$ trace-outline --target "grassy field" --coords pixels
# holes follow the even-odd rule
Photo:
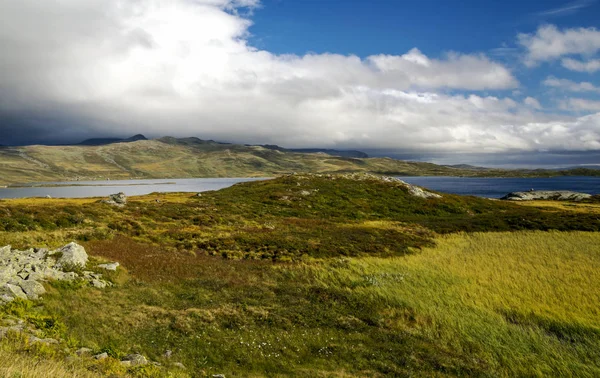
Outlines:
[[[0,243],[21,247],[63,244],[73,238],[82,242],[95,261],[119,261],[124,269],[108,276],[117,285],[103,290],[51,282],[42,302],[12,304],[1,310],[8,316],[53,320],[45,331],[66,341],[58,349],[38,350],[17,339],[2,341],[0,361],[5,369],[30,371],[22,376],[34,376],[39,365],[57,370],[56,376],[108,375],[207,377],[217,374],[240,376],[352,377],[357,376],[599,376],[600,372],[600,238],[598,212],[585,210],[594,204],[568,206],[539,203],[535,206],[455,196],[427,200],[415,198],[399,187],[376,180],[359,181],[337,177],[291,176],[264,182],[247,183],[197,197],[186,194],[156,194],[132,199],[123,210],[91,200],[13,200],[0,202]],[[132,352],[142,353],[163,366],[127,369],[118,364],[118,358]],[[65,359],[82,345],[112,356],[104,361]],[[169,359],[164,356],[166,349],[173,352]]]

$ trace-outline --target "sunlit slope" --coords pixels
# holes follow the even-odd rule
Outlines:
[[[32,146],[4,148],[0,149],[0,184],[35,182],[51,180],[151,178],[269,176],[293,172],[382,172],[412,175],[459,175],[460,170],[427,163],[408,162],[385,158],[372,158],[364,159],[337,157],[321,153],[309,154],[273,150],[258,146],[249,146],[208,142],[193,138],[182,139],[162,138],[158,140],[147,140],[128,143],[119,143],[101,146]]]

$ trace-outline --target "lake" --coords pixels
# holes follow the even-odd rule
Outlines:
[[[531,189],[540,190],[567,190],[592,194],[600,194],[600,177],[565,176],[546,178],[478,178],[456,177],[434,177],[397,177],[408,183],[424,187],[441,192],[463,195],[470,195],[491,198],[500,198],[510,192],[521,191],[527,191]]]
[[[199,192],[222,189],[240,182],[263,180],[267,178],[198,178],[194,179],[161,179],[139,180],[89,181],[40,183],[18,188],[0,188],[0,198],[50,197],[57,198],[105,197],[110,194],[122,192],[129,196],[142,195],[154,192]],[[499,198],[510,192],[517,191],[526,191],[532,188],[536,190],[569,190],[593,194],[600,194],[600,177],[563,177],[541,178],[476,178],[454,177],[398,177],[404,181],[440,192],[494,198]]]
[[[23,187],[7,188],[0,188],[0,198],[20,198],[35,197],[70,198],[105,197],[114,193],[123,192],[128,196],[143,195],[155,192],[200,192],[223,189],[237,183],[260,180],[264,180],[267,178],[196,178],[194,179],[157,179],[135,180],[89,181],[50,182],[31,184]]]

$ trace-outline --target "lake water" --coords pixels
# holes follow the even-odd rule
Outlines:
[[[477,178],[455,177],[397,177],[408,183],[424,187],[441,192],[463,195],[470,195],[491,198],[500,198],[510,192],[521,191],[527,191],[531,189],[540,190],[567,190],[592,194],[600,194],[600,177],[588,177],[562,176],[561,177],[543,178]]]
[[[128,196],[143,195],[155,192],[201,192],[222,189],[241,182],[263,180],[267,178],[198,178],[196,179],[165,179],[131,180],[93,181],[59,182],[51,182],[32,184],[31,186],[14,188],[0,188],[0,198],[15,198],[38,197],[66,198],[105,197],[114,193],[123,192]]]
[[[66,182],[51,182],[16,188],[0,188],[0,198],[44,197],[48,195],[55,198],[105,197],[112,193],[123,192],[129,196],[148,194],[154,192],[199,192],[222,189],[240,182],[262,180],[266,178],[199,178],[197,179],[162,179],[140,180],[90,181]],[[517,191],[526,191],[532,188],[536,190],[569,190],[593,194],[600,194],[600,177],[564,177],[542,178],[476,178],[454,177],[398,177],[406,182],[442,192],[464,195],[471,195],[492,198],[499,198],[510,192]],[[55,186],[42,186],[40,185],[57,185]]]

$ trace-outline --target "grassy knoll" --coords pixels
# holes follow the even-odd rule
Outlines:
[[[16,247],[61,245],[73,238],[82,242],[95,261],[120,261],[124,268],[108,277],[117,285],[102,290],[61,283],[50,283],[42,302],[17,303],[0,310],[42,324],[47,335],[61,336],[69,350],[34,350],[18,341],[5,342],[1,356],[40,356],[47,364],[55,364],[81,345],[113,356],[102,363],[85,359],[59,369],[84,369],[91,374],[149,376],[272,376],[339,377],[366,376],[598,376],[600,372],[600,274],[600,232],[599,212],[568,208],[515,204],[469,197],[448,196],[428,200],[411,197],[405,189],[386,182],[323,176],[289,176],[270,181],[246,183],[198,197],[187,194],[155,194],[132,199],[122,210],[91,200],[26,199],[0,202],[0,245],[11,243]],[[137,351],[162,364],[163,368],[128,369],[118,365],[116,358]],[[174,351],[170,359],[163,356],[165,350]],[[174,363],[182,362],[187,369],[179,369]]]

